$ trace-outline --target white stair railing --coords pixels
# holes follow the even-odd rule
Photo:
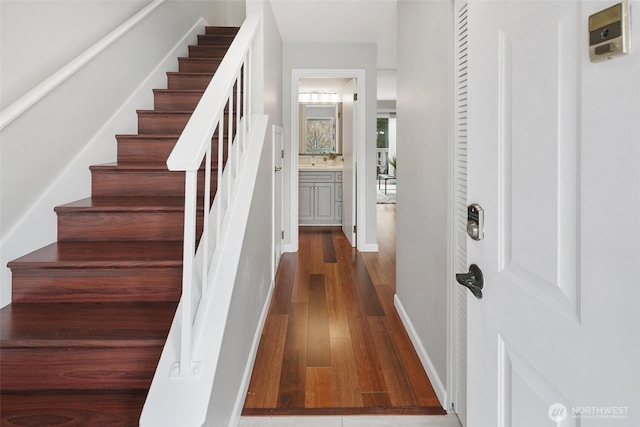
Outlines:
[[[182,133],[167,161],[168,170],[185,172],[185,204],[182,296],[144,407],[140,425],[171,425],[171,416],[178,416],[182,426],[200,425],[188,422],[187,418],[199,419],[201,415],[196,413],[205,403],[194,409],[194,401],[206,402],[212,384],[202,384],[212,378],[210,372],[215,369],[216,360],[193,360],[202,338],[213,333],[202,326],[208,299],[214,292],[213,287],[234,285],[226,283],[218,284],[213,279],[220,276],[220,271],[231,266],[221,266],[219,261],[226,248],[234,244],[225,240],[230,214],[238,198],[235,190],[241,180],[244,164],[251,147],[251,140],[257,138],[252,133],[251,89],[252,67],[252,45],[261,22],[259,15],[251,15],[245,20]],[[212,170],[216,170],[216,192],[212,202]],[[198,209],[201,209],[202,232],[197,234]],[[217,156],[212,151],[214,134],[217,141]],[[189,415],[179,416],[175,414],[188,407]],[[266,125],[261,118],[259,128],[264,132]],[[207,377],[206,381],[201,381],[201,376]],[[169,415],[161,415],[166,411]]]
[[[193,340],[193,324],[198,305],[203,296],[207,294],[207,279],[211,268],[215,266],[212,260],[224,237],[225,213],[231,205],[233,196],[232,191],[235,178],[239,175],[242,156],[246,148],[246,135],[250,131],[249,108],[251,104],[251,45],[259,24],[259,17],[249,17],[242,26],[212,79],[167,161],[169,171],[185,171],[185,201],[183,279],[181,306],[181,334],[180,357],[172,369],[172,374],[182,376],[197,375],[201,364],[192,360]],[[199,174],[204,174],[204,190],[202,196],[203,228],[197,252],[196,247],[196,224]],[[211,209],[211,169],[217,169],[217,187],[213,209]],[[212,164],[212,140],[217,129],[217,164]],[[225,135],[227,147],[227,160],[224,155]],[[225,107],[228,117],[225,121]]]

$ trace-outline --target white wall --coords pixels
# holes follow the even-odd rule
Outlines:
[[[451,70],[450,61],[451,7],[449,1],[432,1],[426,2],[398,1],[398,36],[397,153],[399,168],[397,172],[397,299],[404,309],[425,352],[431,366],[430,378],[435,388],[446,383],[447,365],[447,233],[448,147],[451,137]],[[436,390],[441,396],[445,390]]]
[[[285,43],[283,57],[283,120],[285,132],[285,159],[298,155],[298,147],[291,147],[291,81],[293,69],[364,69],[366,94],[365,100],[366,124],[365,139],[366,143],[365,158],[365,212],[366,222],[365,226],[358,225],[359,232],[363,238],[363,247],[377,247],[376,228],[376,196],[375,189],[376,171],[375,162],[376,140],[376,130],[377,52],[375,44],[359,43],[344,43],[334,44],[312,43]],[[285,190],[285,224],[291,224],[291,194]],[[291,245],[290,227],[285,227],[285,244]],[[285,188],[292,188],[289,176],[285,174]]]
[[[56,217],[53,211],[54,206],[89,196],[91,180],[88,165],[114,161],[116,153],[115,133],[137,133],[136,109],[152,108],[152,87],[166,87],[165,71],[177,70],[176,57],[187,55],[187,44],[196,42],[195,33],[202,32],[205,21],[214,24],[240,25],[244,16],[244,2],[206,2],[186,1],[165,1],[151,14],[1,131],[0,190],[0,307],[10,303],[10,271],[5,267],[8,261],[54,241],[56,237]],[[0,14],[2,78],[0,88],[2,94],[8,93],[11,99],[21,96],[69,61],[89,48],[103,36],[120,25],[149,2],[78,1],[32,2],[2,1]],[[21,50],[25,37],[27,46],[41,50],[47,59],[43,71],[32,73],[26,70],[40,66],[29,62],[23,63]],[[34,43],[24,32],[24,25],[34,32],[43,46],[33,47]],[[39,59],[34,53],[31,61]]]

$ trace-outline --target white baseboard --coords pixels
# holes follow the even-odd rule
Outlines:
[[[439,400],[442,407],[446,409],[446,402],[448,402],[447,391],[443,381],[439,377],[432,362],[417,333],[397,294],[394,297],[394,304],[401,319],[419,357],[430,381]]]
[[[357,249],[361,252],[378,252],[379,250],[378,244],[363,244]]]
[[[271,283],[261,314],[255,333],[249,357],[234,407],[229,426],[234,427],[238,425],[248,390],[249,385],[254,366],[258,348],[269,309],[275,284],[275,277]]]

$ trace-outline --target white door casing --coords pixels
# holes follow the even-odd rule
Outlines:
[[[469,152],[468,202],[481,204],[485,212],[485,240],[468,242],[468,261],[483,269],[485,285],[483,300],[468,295],[468,426],[640,426],[640,292],[636,281],[640,274],[640,227],[636,217],[640,207],[640,65],[638,29],[632,29],[632,53],[600,63],[588,62],[588,15],[612,5],[607,2],[474,2],[469,2]],[[635,22],[640,22],[640,15],[634,10]]]
[[[364,164],[365,149],[366,141],[364,141],[366,117],[365,112],[365,69],[293,69],[291,83],[291,126],[289,150],[285,150],[285,156],[288,152],[288,164],[291,169],[286,171],[290,184],[289,190],[291,199],[290,214],[291,221],[288,225],[288,233],[285,231],[285,237],[289,236],[291,242],[285,246],[287,251],[298,252],[298,229],[299,225],[298,214],[298,146],[300,120],[298,112],[298,95],[300,78],[352,78],[358,95],[358,102],[360,106],[354,114],[354,163],[353,170],[354,176],[353,180],[356,190],[350,200],[343,194],[342,204],[351,203],[356,216],[356,223],[365,228],[367,219],[365,215],[365,194],[366,176],[363,168],[357,168],[357,164]],[[377,245],[367,245],[364,238],[358,239],[356,235],[357,240],[355,243],[360,251],[377,251]]]
[[[355,80],[350,80],[342,89],[342,149],[344,161],[342,180],[342,194],[343,200],[356,200],[356,156],[357,148],[354,142],[358,140],[355,135],[356,130],[355,121],[357,104],[354,100],[354,96],[356,84]],[[352,247],[356,247],[356,233],[353,231],[356,224],[356,204],[343,202],[342,207],[342,228],[343,232],[349,241]]]

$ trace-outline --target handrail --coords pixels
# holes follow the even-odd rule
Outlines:
[[[152,2],[126,21],[100,40],[39,84],[17,100],[0,112],[0,131],[8,125],[62,83],[91,61],[95,57],[120,38],[141,21],[166,0],[153,0]]]

